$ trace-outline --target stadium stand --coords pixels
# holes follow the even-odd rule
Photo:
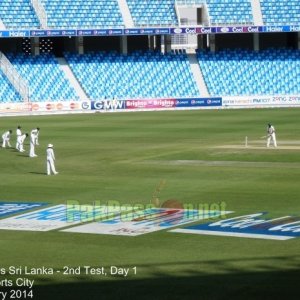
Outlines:
[[[48,28],[83,28],[116,27],[123,27],[124,25],[118,4],[119,3],[115,0],[46,0],[41,0],[47,13],[48,19]]]
[[[151,26],[151,25],[155,26],[164,25],[162,26],[169,25],[177,25],[178,23],[177,16],[176,16],[174,0],[163,0],[165,1],[157,0],[127,0],[128,6],[132,16],[135,25],[138,26]]]
[[[208,11],[211,25],[222,24],[249,24],[249,25],[253,24],[253,18],[251,4],[250,0],[207,0]]]
[[[40,27],[40,23],[36,15],[34,10],[30,4],[30,0],[0,0],[0,18],[7,29],[14,29],[16,28],[21,29],[30,28],[34,29]]]
[[[30,56],[23,54],[14,54],[10,53],[6,55],[22,77],[28,81],[30,93],[30,99],[32,102],[52,100],[50,101],[73,100],[78,100],[79,98],[75,91],[61,69],[54,55],[50,54],[45,54],[37,56]]]
[[[195,81],[185,52],[175,53],[175,52],[164,55],[158,52],[148,52],[136,51],[126,56],[115,52],[106,52],[90,53],[82,55],[67,53],[64,55],[76,77],[87,94],[92,99],[116,98],[123,99],[160,98],[195,96],[199,96],[199,91]]]
[[[283,25],[287,24],[294,25],[300,25],[300,4],[299,0],[260,0],[261,8],[263,16],[263,20],[265,25]]]
[[[206,0],[175,0],[178,5],[194,5],[206,3]]]
[[[3,73],[1,69],[0,70],[0,103],[17,102],[22,102],[22,99],[20,95],[15,89],[12,84],[11,84],[7,78]]]
[[[214,53],[206,51],[198,51],[197,55],[204,78],[211,96],[222,95],[238,96],[243,95],[259,95],[300,94],[300,51],[291,49],[267,49],[259,52],[244,50],[224,50]]]

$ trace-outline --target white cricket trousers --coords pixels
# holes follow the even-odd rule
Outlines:
[[[54,160],[52,159],[47,159],[47,175],[51,175],[51,171],[53,174],[57,174],[55,167]]]
[[[30,144],[30,149],[29,156],[31,157],[35,157],[36,156],[35,151],[35,147],[34,142],[31,141]]]
[[[272,142],[275,148],[276,147],[277,147],[276,137],[275,133],[273,133],[269,135],[267,141],[267,147],[269,147],[271,142],[272,140]]]

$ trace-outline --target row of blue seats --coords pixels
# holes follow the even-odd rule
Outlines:
[[[233,96],[248,95],[285,94],[300,94],[300,51],[291,49],[289,50],[271,50],[257,52],[253,51],[239,50],[226,50],[218,52],[215,54],[199,51],[197,55],[199,62],[208,90],[211,95],[229,95]]]
[[[76,3],[65,0],[54,2],[51,0],[42,0],[51,20],[48,25],[54,27],[66,27],[59,24],[63,18],[70,18],[69,23],[77,27],[81,23],[73,22],[73,18],[84,11],[102,14],[106,13],[109,18],[114,20],[114,25],[123,27],[124,23],[119,8],[116,1],[104,1],[88,0],[90,1],[78,0]],[[133,19],[136,25],[144,25],[149,24],[154,25],[163,23],[177,25],[178,23],[174,5],[174,0],[166,0],[162,2],[158,0],[144,1],[127,0],[128,5]],[[233,24],[244,23],[253,24],[253,19],[251,6],[249,0],[237,0],[233,1],[221,0],[207,0],[208,7],[211,24]],[[0,3],[0,18],[8,28],[17,26],[37,28],[41,25],[36,15],[28,0],[13,0],[15,1],[2,0]],[[299,0],[287,0],[265,1],[261,0],[261,5],[264,23],[267,24],[298,24],[300,21],[299,8]],[[101,23],[97,22],[97,16],[91,15],[86,16],[81,16],[81,18],[88,18],[90,26],[96,25],[105,26],[105,21]],[[24,19],[31,20],[22,26],[22,23]],[[72,16],[67,15],[70,12],[74,12]],[[14,17],[19,16],[19,21]],[[143,17],[148,14],[147,18]]]
[[[191,97],[202,96],[195,82],[186,54],[183,51],[164,55],[158,52],[150,52],[136,51],[126,56],[115,52],[95,52],[81,55],[66,53],[65,57],[77,79],[88,96],[92,99],[101,99],[105,97],[130,98],[179,97]],[[204,80],[211,96],[232,95],[300,94],[300,51],[292,49],[271,49],[258,52],[238,49],[239,50],[225,50],[214,53],[203,51],[198,51],[197,56]],[[78,100],[79,98],[58,64],[56,58],[50,54],[33,57],[20,54],[6,54],[9,59],[23,78],[27,79],[30,90],[31,101],[52,100]],[[5,76],[0,71],[0,101],[20,101],[20,97]]]
[[[153,52],[154,59],[149,59],[149,53],[144,54],[140,52],[134,53],[127,56],[114,53],[113,54],[101,52],[103,53],[93,53],[82,56],[66,53],[66,57],[75,75],[89,96],[93,99],[106,97],[129,98],[136,98],[171,97],[178,96],[176,97],[196,96],[200,94],[193,78],[187,58],[182,55],[181,58],[171,59],[171,57],[175,58],[175,55],[164,55]]]

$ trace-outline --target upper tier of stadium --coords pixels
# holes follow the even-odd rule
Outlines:
[[[205,12],[206,18],[202,25],[231,25],[235,24],[262,25],[280,25],[284,24],[295,25],[300,25],[300,4],[299,0],[47,0],[46,0],[0,0],[0,29],[63,29],[67,28],[71,29],[86,28],[121,28],[152,26],[176,26],[181,25],[181,19],[179,15],[180,7],[186,7],[190,6],[201,7]]]
[[[202,50],[194,54],[188,54],[184,51],[173,51],[168,54],[149,51],[137,51],[124,55],[113,51],[107,52],[92,52],[82,55],[67,53],[61,58],[57,58],[52,54],[46,54],[35,56],[7,53],[6,55],[12,66],[29,90],[28,98],[31,102],[48,101],[56,101],[88,99],[92,100],[109,99],[140,99],[163,98],[216,96],[277,95],[291,95],[300,94],[300,51],[292,49],[269,49],[260,51],[236,50],[223,50],[216,53]],[[24,97],[0,70],[0,102],[22,102]],[[194,74],[195,62],[197,62],[198,74]],[[202,81],[197,80],[197,76],[202,77]]]

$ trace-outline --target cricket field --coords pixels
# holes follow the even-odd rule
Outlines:
[[[46,203],[50,206],[65,204],[71,201],[79,206],[92,205],[96,202],[145,207],[152,203],[159,207],[168,201],[197,209],[201,207],[220,206],[231,212],[226,218],[266,212],[265,218],[280,218],[286,216],[300,217],[300,108],[275,109],[171,111],[124,113],[104,113],[69,115],[14,117],[0,117],[1,134],[7,130],[12,129],[11,145],[15,146],[15,130],[19,124],[24,133],[40,126],[40,145],[36,147],[37,158],[28,158],[29,140],[25,141],[25,153],[19,153],[13,148],[0,149],[0,202]],[[287,240],[277,240],[168,232],[176,227],[134,236],[65,232],[60,228],[47,231],[0,229],[0,299],[35,299],[39,300],[104,299],[299,299],[300,253],[300,237]],[[49,143],[53,144],[56,157],[57,176],[46,176],[46,148]],[[266,148],[266,129],[268,123],[272,123],[276,129],[278,148]],[[215,220],[197,220],[177,227],[182,228]],[[28,212],[21,212],[10,217]]]

